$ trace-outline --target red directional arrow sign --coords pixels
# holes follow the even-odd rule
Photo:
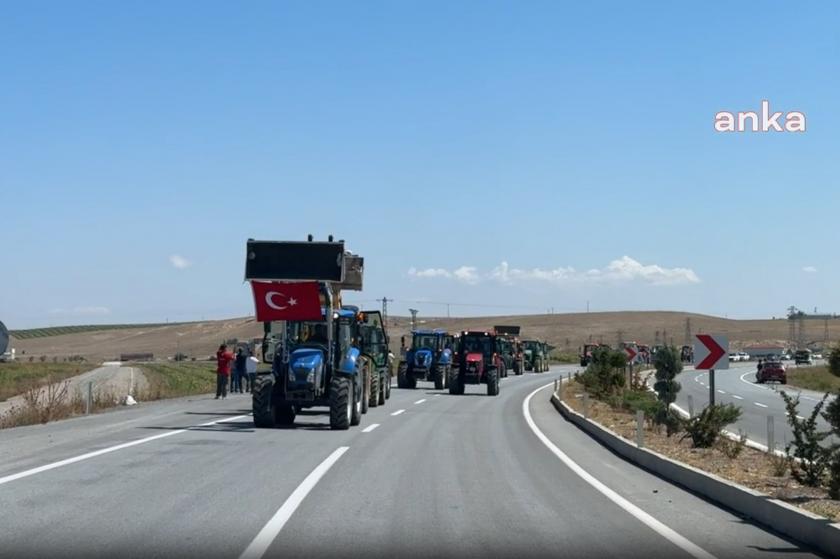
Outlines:
[[[694,348],[695,364],[694,368],[700,370],[729,369],[729,364],[728,354],[729,348],[728,339],[724,336],[705,334],[697,334],[695,338]]]
[[[625,351],[627,354],[628,362],[633,363],[638,353],[636,349],[631,346],[625,346]]]

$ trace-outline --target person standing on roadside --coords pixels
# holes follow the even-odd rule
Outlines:
[[[222,398],[223,400],[227,395],[228,380],[231,372],[231,363],[234,359],[233,355],[227,348],[226,344],[221,344],[216,354],[217,362],[217,382],[216,399]]]
[[[231,392],[243,393],[243,378],[246,373],[246,364],[247,358],[241,348],[238,348],[235,359],[234,368],[232,379]]]
[[[257,367],[259,362],[258,358],[252,354],[248,358],[246,364],[246,377],[248,381],[248,392],[253,392],[256,378]]]

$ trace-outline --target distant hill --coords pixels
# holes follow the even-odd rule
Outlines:
[[[545,339],[561,350],[576,351],[581,344],[590,340],[615,345],[619,339],[653,344],[657,338],[680,346],[684,342],[687,319],[693,333],[715,333],[727,335],[736,349],[752,343],[769,343],[786,345],[789,323],[787,319],[737,320],[691,313],[658,311],[613,312],[453,318],[420,318],[420,328],[445,328],[451,331],[470,329],[488,329],[497,324],[519,324],[522,328],[522,336]],[[213,355],[219,344],[226,339],[236,338],[241,340],[262,337],[263,327],[251,317],[187,323],[123,325],[103,330],[84,330],[90,327],[72,327],[75,331],[43,337],[19,337],[13,332],[13,345],[21,356],[58,356],[83,355],[90,359],[111,359],[122,353],[152,352],[157,358],[169,358],[180,352],[202,359]],[[389,317],[388,325],[392,348],[398,349],[400,336],[409,334],[410,320],[405,317]],[[823,342],[824,321],[804,321],[805,340]],[[840,337],[840,319],[829,320],[829,341],[836,342]]]
[[[15,330],[9,331],[11,335],[20,340],[86,332],[94,332],[119,329],[153,328],[162,326],[186,324],[188,323],[150,323],[146,324],[121,324],[99,325],[85,325],[65,326]]]

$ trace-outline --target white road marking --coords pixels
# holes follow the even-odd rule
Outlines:
[[[407,410],[403,409],[401,409],[391,413],[391,416],[396,416],[401,414],[405,412]]]
[[[424,399],[421,399],[413,403],[415,404],[415,405],[424,403],[426,401],[425,397]]]
[[[798,415],[797,414],[797,419],[802,420],[806,420],[806,418],[802,416]]]
[[[732,397],[739,400],[743,400],[743,397],[736,395],[733,394]]]
[[[718,389],[717,392],[722,394],[726,394],[726,392],[720,389]]]
[[[277,511],[240,556],[240,559],[258,559],[262,557],[295,511],[318,482],[349,448],[345,446],[337,449],[316,467],[300,484]]]
[[[754,402],[755,405],[764,408],[768,408],[768,406],[764,404],[756,402]]]
[[[374,423],[362,430],[363,433],[369,433],[381,425],[377,423],[376,423]]]
[[[84,454],[66,459],[2,477],[0,477],[0,485],[75,463],[106,454],[120,450],[183,433],[199,427],[211,426],[220,423],[233,421],[247,417],[249,415],[242,415],[218,420],[183,429],[176,430],[120,444]]]
[[[523,402],[522,411],[528,425],[540,441],[571,470],[598,491],[624,510],[669,541],[697,559],[716,559],[712,555],[635,505],[605,485],[585,470],[555,445],[536,425],[530,413],[529,406],[532,397],[538,392],[554,385],[551,383],[535,390],[528,395]]]

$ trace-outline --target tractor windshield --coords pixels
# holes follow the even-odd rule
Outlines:
[[[435,350],[437,349],[437,343],[438,337],[432,334],[414,334],[412,342],[412,347],[414,350],[423,348]]]
[[[303,321],[299,322],[287,322],[287,337],[290,348],[302,345],[321,345],[326,346],[328,342],[328,329],[326,321]]]
[[[538,351],[541,349],[541,345],[539,342],[533,341],[527,341],[523,342],[523,344],[525,351]]]
[[[476,336],[466,335],[461,338],[461,349],[464,354],[480,352],[485,356],[493,355],[494,347],[493,339],[488,336]]]

